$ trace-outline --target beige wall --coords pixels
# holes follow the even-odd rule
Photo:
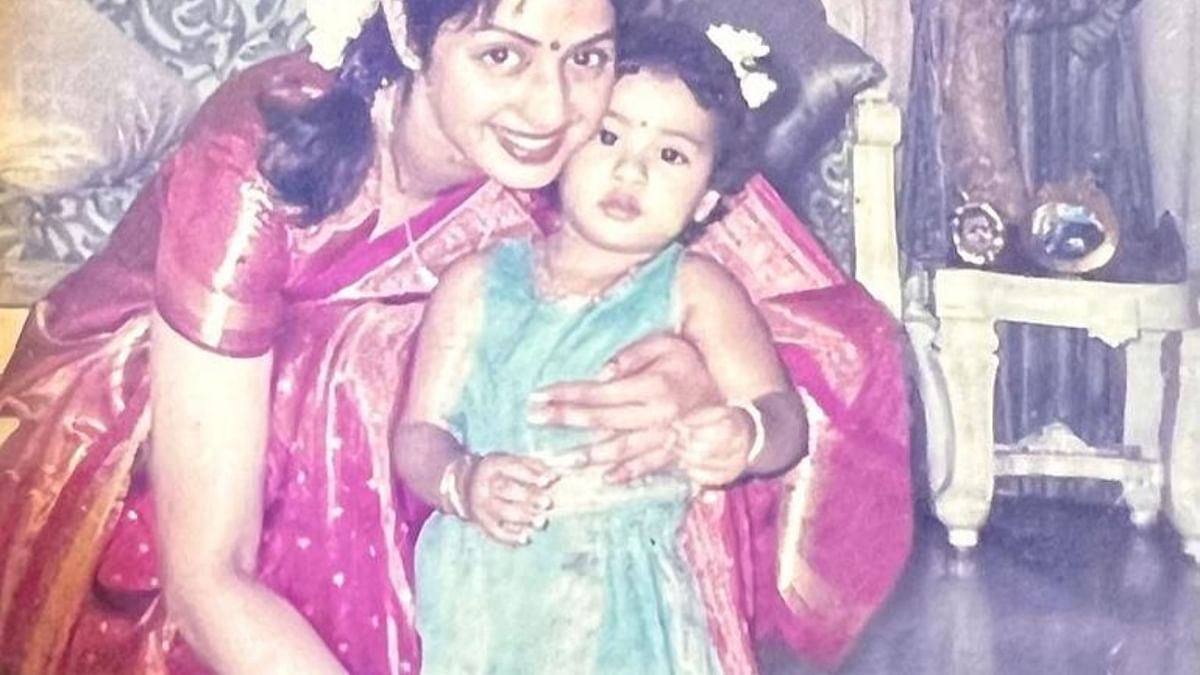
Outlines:
[[[1187,245],[1190,270],[1200,269],[1200,3],[1193,0],[1143,0],[1135,15],[1141,54],[1147,136],[1152,159],[1153,182],[1157,212],[1169,210],[1179,219]]]
[[[906,0],[823,0],[830,25],[863,47],[869,54],[883,65],[889,74],[889,92],[893,99],[903,107],[907,97],[911,67],[913,43],[913,23],[910,2]]]

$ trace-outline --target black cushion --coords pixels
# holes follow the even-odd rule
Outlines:
[[[650,3],[647,11],[662,12],[703,28],[713,24],[728,23],[736,28],[752,30],[762,36],[771,48],[771,54],[760,62],[780,87],[766,104],[756,111],[756,125],[761,129],[763,172],[797,211],[804,200],[795,192],[801,189],[799,177],[810,168],[817,152],[842,129],[853,98],[860,92],[881,81],[885,75],[884,68],[853,42],[830,27],[827,22],[824,8],[819,0],[662,0]]]

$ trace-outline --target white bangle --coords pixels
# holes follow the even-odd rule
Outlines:
[[[442,473],[438,491],[441,498],[441,510],[464,520],[469,520],[468,512],[464,496],[464,491],[466,487],[462,482],[469,480],[471,471],[476,461],[476,457],[469,453],[465,453],[447,464]]]
[[[749,451],[747,455],[747,466],[752,466],[765,450],[765,446],[766,436],[762,412],[752,400],[747,402],[740,402],[731,404],[731,407],[741,409],[749,415],[753,423],[754,429],[754,437]]]

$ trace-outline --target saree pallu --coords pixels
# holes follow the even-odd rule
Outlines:
[[[285,225],[254,168],[263,132],[254,103],[265,86],[323,84],[301,57],[266,62],[227,85],[206,104],[184,144],[139,198],[105,250],[36,304],[0,386],[0,414],[18,417],[22,424],[0,449],[0,673],[207,673],[188,651],[162,605],[153,537],[154,515],[143,467],[149,429],[148,331],[155,308],[177,331],[205,348],[234,356],[274,351],[275,365],[258,578],[304,614],[348,670],[359,675],[417,672],[420,658],[410,582],[413,540],[429,510],[393,482],[387,454],[389,428],[405,381],[409,343],[437,274],[455,258],[496,238],[531,234],[536,199],[489,184],[455,189],[401,228],[378,224],[377,173],[356,202],[337,217],[305,231]],[[890,318],[860,287],[846,280],[763,180],[754,180],[729,216],[697,245],[737,273],[766,316],[794,381],[812,403],[813,440],[807,480],[756,481],[696,505],[686,520],[681,544],[697,576],[723,667],[730,673],[754,673],[752,641],[781,637],[806,660],[832,667],[844,657],[903,569],[911,536],[906,403],[898,334]]]
[[[683,544],[700,578],[710,618],[728,673],[757,672],[753,664],[736,660],[738,654],[753,653],[752,647],[732,648],[734,644],[779,639],[804,661],[832,671],[844,661],[904,570],[912,544],[914,499],[911,491],[909,417],[901,328],[868,292],[838,269],[817,241],[764,179],[756,176],[732,205],[730,214],[698,241],[697,248],[721,261],[741,280],[769,324],[777,349],[795,385],[806,399],[810,430],[809,455],[800,467],[780,479],[750,482],[697,502],[684,528]]]

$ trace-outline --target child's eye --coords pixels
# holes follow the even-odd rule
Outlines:
[[[598,69],[603,68],[611,62],[612,58],[608,51],[600,49],[587,49],[574,53],[571,57],[572,62],[578,66],[591,69]]]
[[[682,153],[672,148],[663,148],[660,153],[661,159],[669,164],[678,165],[683,165],[689,162],[688,158]]]
[[[614,146],[618,139],[616,134],[606,129],[601,129],[599,135],[599,139],[602,144],[606,146]]]

